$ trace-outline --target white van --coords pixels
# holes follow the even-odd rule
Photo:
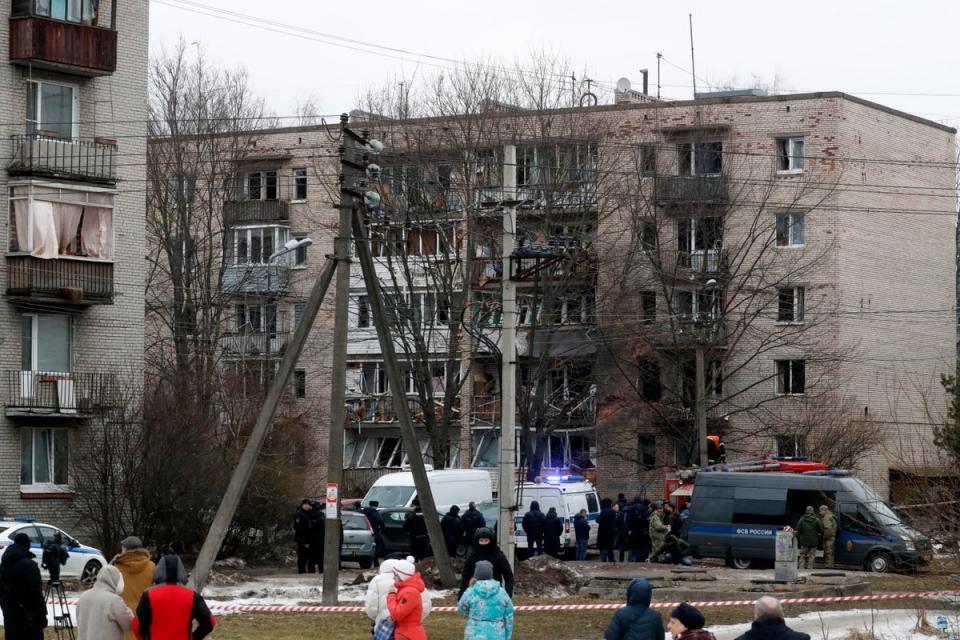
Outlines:
[[[529,510],[532,502],[537,501],[542,512],[546,514],[550,507],[554,507],[564,523],[564,532],[561,538],[561,545],[563,549],[575,550],[576,540],[573,524],[573,518],[582,509],[587,509],[587,519],[591,526],[589,536],[589,546],[595,546],[597,537],[597,520],[600,510],[598,494],[592,484],[580,476],[551,476],[541,483],[523,483],[519,488],[521,499],[515,522],[515,546],[522,557],[526,554],[527,540],[522,528],[522,516]]]
[[[443,516],[454,503],[464,512],[470,501],[479,502],[492,500],[492,485],[490,473],[484,470],[462,469],[428,471],[427,475],[438,513]],[[361,502],[362,507],[368,506],[371,500],[378,501],[380,509],[411,507],[416,495],[416,490],[412,472],[398,472],[385,475],[376,480]]]

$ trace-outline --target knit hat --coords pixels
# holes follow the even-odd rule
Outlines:
[[[814,514],[814,508],[811,506],[807,506],[805,509],[805,513],[808,514]]]
[[[488,561],[482,560],[475,563],[474,574],[474,578],[479,581],[482,580],[488,580],[493,579],[493,565]]]
[[[25,533],[21,532],[16,534],[13,539],[14,544],[23,548],[28,549],[30,548],[30,540],[29,536]]]
[[[689,604],[684,602],[682,603],[671,612],[671,617],[677,619],[686,629],[691,630],[703,629],[705,622],[705,617],[698,609]]]
[[[142,540],[136,536],[128,536],[121,541],[121,546],[129,550],[142,548],[143,546]]]
[[[393,571],[396,576],[401,580],[406,580],[412,577],[416,573],[415,560],[413,556],[407,556],[405,560],[396,561]]]

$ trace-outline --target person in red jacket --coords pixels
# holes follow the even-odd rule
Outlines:
[[[183,585],[187,582],[186,572],[178,555],[165,555],[158,564],[154,576],[155,586],[145,591],[140,599],[132,626],[135,634],[139,640],[201,640],[211,633],[215,625],[215,620],[202,597],[197,593]],[[198,625],[191,631],[194,620]]]
[[[395,624],[394,640],[426,640],[427,636],[422,623],[422,594],[425,590],[425,585],[409,556],[406,560],[398,561],[394,568],[394,572],[396,592],[387,595],[387,606],[389,613]]]

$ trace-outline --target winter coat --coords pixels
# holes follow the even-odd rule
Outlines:
[[[362,513],[366,516],[370,524],[371,528],[375,534],[381,531],[384,527],[384,522],[377,509],[370,507],[365,507],[361,509]]]
[[[795,529],[795,536],[801,548],[816,548],[820,537],[824,530],[823,525],[818,517],[810,513],[806,513],[800,518]]]
[[[745,633],[735,640],[811,640],[810,635],[801,632],[797,632],[787,627],[783,619],[775,616],[762,616],[752,622],[751,628]]]
[[[425,586],[420,574],[416,573],[407,580],[396,582],[397,592],[387,594],[387,606],[390,616],[395,622],[394,640],[426,640],[426,633],[422,623],[422,595],[425,590]]]
[[[491,563],[493,567],[493,579],[502,583],[508,595],[512,597],[514,585],[514,575],[506,556],[493,541],[485,545],[476,545],[464,563],[458,595],[458,599],[462,596],[469,586],[470,580],[473,576],[475,568],[477,562],[485,560]]]
[[[835,516],[831,513],[828,512],[825,516],[820,519],[823,527],[823,539],[835,539],[837,534],[838,525]]]
[[[393,570],[398,561],[388,559],[381,562],[378,575],[374,577],[368,585],[364,610],[367,616],[375,623],[389,616],[389,611],[387,605],[387,596],[395,590],[395,579],[393,575]],[[431,598],[425,590],[421,595],[422,605],[422,612],[421,621],[425,621],[432,609]]]
[[[135,635],[141,640],[201,640],[214,630],[215,620],[201,595],[182,585],[186,583],[186,572],[178,556],[168,556],[162,558],[155,574],[157,585],[145,591],[136,610],[136,616],[132,624]],[[194,620],[198,625],[191,631]]]
[[[15,544],[6,549],[0,561],[0,609],[2,609],[6,637],[12,640],[43,640],[43,630],[47,625],[47,608],[44,600],[40,570],[34,559],[35,554]]]
[[[654,544],[661,543],[669,532],[669,527],[664,523],[664,519],[661,513],[656,512],[649,518],[649,535]]]
[[[325,533],[325,519],[323,513],[315,507],[308,511],[298,508],[295,515],[294,522],[295,541],[299,545],[316,545],[322,547],[324,543]]]
[[[545,521],[545,516],[542,512],[537,501],[531,502],[531,509],[523,516],[522,523],[522,528],[528,539],[536,540],[542,539]]]
[[[126,605],[131,611],[135,610],[144,591],[152,585],[154,572],[156,568],[155,564],[151,559],[148,551],[142,548],[129,550],[117,555],[112,559],[110,564],[116,567],[120,572],[123,578],[123,589],[120,595]],[[134,635],[131,629],[123,636],[128,640],[134,640]]]
[[[561,544],[561,537],[564,531],[564,525],[562,520],[557,516],[556,512],[552,512],[545,516],[543,530],[544,547],[549,551],[559,551]]]
[[[449,548],[457,545],[463,536],[464,529],[460,515],[447,512],[441,520],[441,527],[445,542]]]
[[[661,615],[649,607],[652,595],[652,589],[645,578],[635,578],[629,585],[627,593],[627,605],[617,611],[605,631],[603,636],[604,640],[662,640],[664,636],[664,630]]]
[[[121,640],[127,632],[131,632],[131,625],[133,614],[119,594],[125,587],[125,582],[120,571],[115,566],[107,566],[100,571],[93,587],[79,597],[77,604],[77,640]]]
[[[697,629],[693,630],[687,630],[679,634],[676,638],[676,640],[715,640],[714,634],[704,629]]]
[[[514,608],[510,597],[497,580],[480,580],[470,587],[460,599],[457,610],[459,614],[467,616],[467,622],[464,632],[464,640],[508,640],[512,634],[514,615]]]
[[[629,544],[631,548],[638,549],[643,543],[645,538],[649,536],[649,525],[647,507],[642,503],[635,503],[627,523]]]
[[[574,517],[573,521],[576,539],[578,541],[589,540],[590,524],[586,517],[578,514]]]
[[[484,516],[479,510],[473,508],[467,510],[461,517],[461,521],[463,525],[466,541],[471,544],[474,542],[475,534],[477,530],[486,526],[486,522]]]
[[[601,549],[613,549],[616,532],[616,528],[617,514],[610,505],[606,505],[601,511],[597,521],[598,526],[597,539],[597,547]]]

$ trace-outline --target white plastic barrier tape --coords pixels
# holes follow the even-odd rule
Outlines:
[[[960,591],[931,591],[925,592],[883,593],[867,595],[790,598],[781,598],[780,602],[785,605],[796,604],[819,604],[917,599],[939,599],[960,597]],[[278,613],[361,613],[364,609],[358,606],[267,605],[245,604],[233,604],[211,601],[207,604],[213,612]],[[515,612],[561,611],[602,610],[615,610],[625,606],[621,603],[592,604],[520,605],[515,607]],[[701,608],[706,607],[722,607],[753,606],[755,599],[746,600],[688,601],[690,605]],[[650,607],[660,609],[671,609],[682,603],[678,602],[652,602]],[[432,612],[449,613],[456,612],[456,606],[441,606],[432,608]]]

